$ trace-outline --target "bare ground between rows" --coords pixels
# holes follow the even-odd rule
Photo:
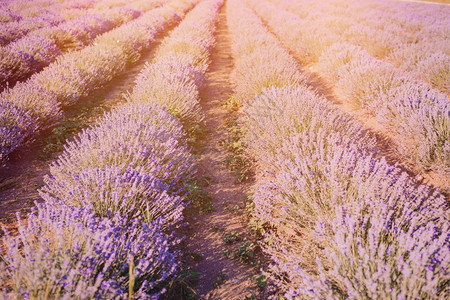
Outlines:
[[[419,168],[404,157],[396,150],[396,144],[394,140],[394,134],[385,127],[380,124],[375,117],[362,109],[356,109],[341,97],[337,92],[336,86],[326,81],[316,69],[316,64],[302,65],[300,57],[276,34],[272,30],[262,18],[260,18],[266,27],[268,31],[272,33],[289,53],[298,61],[301,66],[301,71],[305,74],[307,79],[306,83],[316,91],[321,96],[325,98],[340,110],[361,122],[365,129],[377,138],[377,142],[376,153],[373,154],[379,158],[383,157],[392,165],[396,164],[402,171],[407,173],[412,177],[422,183],[439,189],[447,199],[449,199],[450,189],[449,183],[450,179],[446,176],[433,171],[425,172],[418,171]]]
[[[37,190],[44,185],[44,176],[49,174],[49,164],[60,154],[62,149],[47,153],[45,149],[59,137],[58,129],[69,130],[62,138],[72,139],[82,128],[86,128],[105,112],[117,106],[125,101],[123,94],[132,89],[135,84],[135,78],[144,67],[146,62],[151,62],[158,47],[163,40],[177,24],[174,24],[158,35],[151,49],[142,52],[139,60],[131,65],[123,72],[101,88],[92,92],[87,96],[82,98],[73,106],[66,110],[64,120],[54,128],[41,133],[33,143],[26,145],[12,154],[5,168],[0,168],[0,228],[4,226],[9,230],[17,229],[16,213],[20,212],[23,218],[34,206],[34,202],[41,200]],[[73,128],[68,127],[67,123],[76,122]]]
[[[250,240],[254,239],[246,224],[244,212],[245,201],[252,182],[235,184],[236,175],[223,164],[229,152],[219,143],[228,135],[225,123],[229,113],[221,104],[232,94],[232,86],[230,82],[230,74],[234,66],[231,54],[231,42],[226,21],[225,4],[221,10],[217,26],[216,46],[211,56],[212,61],[204,87],[199,91],[202,101],[201,105],[206,115],[207,132],[203,139],[203,145],[200,151],[198,160],[199,166],[199,177],[207,177],[210,183],[203,188],[211,195],[215,210],[209,213],[190,215],[186,218],[189,223],[187,230],[188,236],[184,244],[186,254],[184,259],[188,268],[199,272],[197,284],[193,286],[198,299],[242,299],[253,296],[261,299],[260,292],[253,277],[258,274],[258,267],[254,267],[226,257],[222,252],[236,248],[236,244],[230,245],[223,240],[223,234],[237,232],[241,238],[241,242],[245,239]],[[201,259],[193,259],[189,254],[194,253],[200,255]],[[262,259],[262,254],[258,253],[258,259]]]

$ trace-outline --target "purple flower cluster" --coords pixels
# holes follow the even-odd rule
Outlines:
[[[232,13],[228,13],[228,25],[231,31],[239,31],[235,38],[233,37],[232,51],[235,59],[235,68],[232,75],[232,79],[236,84],[234,91],[236,97],[240,103],[246,103],[251,101],[255,95],[261,94],[264,89],[273,86],[281,87],[286,86],[295,86],[305,81],[305,76],[299,70],[298,64],[285,48],[283,48],[275,36],[268,34],[267,30],[263,29],[263,24],[259,18],[247,7],[242,7],[241,10],[236,10]],[[245,35],[247,38],[240,37]]]
[[[6,246],[6,253],[0,266],[0,279],[9,283],[0,296],[26,298],[54,297],[59,298],[77,298],[158,299],[166,291],[165,287],[176,275],[179,270],[178,251],[173,249],[180,241],[170,233],[183,219],[185,187],[195,173],[195,162],[186,145],[186,137],[181,122],[183,118],[178,119],[164,106],[165,100],[150,95],[144,98],[129,94],[127,103],[107,113],[89,128],[84,130],[71,142],[67,142],[65,150],[50,167],[51,175],[45,179],[46,185],[39,191],[45,203],[37,205],[37,210],[28,217],[28,226],[20,223],[19,236],[13,237],[8,234],[3,239]],[[222,0],[207,0],[196,6],[164,42],[156,59],[158,63],[173,57],[165,55],[172,51],[176,52],[180,43],[187,49],[193,49],[176,57],[172,69],[164,70],[173,73],[173,89],[183,85],[182,76],[187,74],[197,89],[201,82],[206,72],[209,53],[214,42],[214,26]],[[194,4],[185,2],[178,6],[184,11]],[[136,90],[141,85],[148,85],[147,80],[137,80]],[[162,89],[170,89],[170,86],[156,86]],[[192,25],[196,22],[202,25],[197,28]],[[182,62],[188,63],[185,67],[180,66]],[[189,104],[193,99],[184,98]],[[142,72],[151,76],[147,69]],[[198,107],[190,107],[195,112]],[[181,81],[180,85],[175,84],[177,80]]]
[[[55,3],[51,1],[23,1],[15,1],[1,5],[2,17],[6,22],[0,23],[0,46],[4,46],[22,37],[35,30],[42,28],[54,26],[76,17],[81,13],[86,13],[87,9],[94,6],[95,1],[72,1],[74,0],[63,3]]]
[[[126,171],[150,174],[164,182],[173,191],[177,191],[182,188],[193,173],[195,162],[190,154],[185,141],[185,135],[179,122],[162,107],[151,103],[156,101],[151,98],[144,102],[130,103],[122,106],[99,119],[96,125],[82,131],[76,138],[65,145],[65,150],[51,166],[50,169],[52,176],[46,180],[47,184],[46,190],[56,197],[63,199],[75,198],[71,201],[81,201],[78,197],[72,196],[75,188],[82,183],[87,184],[90,176],[95,177],[90,181],[105,180],[101,177],[107,177],[116,172],[115,168],[122,172]],[[107,185],[97,186],[93,185],[90,189],[113,192]],[[100,195],[95,196],[96,191],[88,192],[79,191],[75,193],[87,193],[93,199],[100,199]],[[114,139],[109,138],[114,135]],[[144,179],[135,179],[140,181]]]
[[[130,95],[131,99],[144,101],[150,98],[167,107],[168,111],[179,118],[185,126],[191,126],[200,123],[204,117],[201,109],[198,89],[203,83],[209,63],[209,54],[214,44],[214,28],[218,10],[222,6],[222,1],[210,0],[201,2],[196,8],[191,11],[178,27],[173,30],[168,38],[164,40],[157,52],[155,61],[145,67],[138,77],[135,87]]]
[[[30,75],[39,71],[46,66],[55,61],[58,56],[69,50],[78,50],[92,42],[97,36],[125,23],[137,18],[144,12],[160,5],[160,1],[147,2],[146,7],[142,5],[136,5],[143,1],[141,0],[125,6],[113,7],[106,10],[95,13],[86,13],[78,18],[62,23],[57,26],[47,27],[34,31],[15,42],[11,43],[7,46],[0,49],[0,87],[13,86],[16,82],[28,78]],[[136,6],[141,7],[141,12],[132,8]]]
[[[288,299],[397,298],[445,298],[448,268],[450,257],[448,210],[445,197],[426,186],[420,185],[396,167],[375,156],[375,138],[366,132],[361,124],[351,119],[301,83],[295,86],[273,84],[255,95],[251,101],[246,101],[243,111],[243,122],[246,133],[244,140],[249,152],[258,162],[257,181],[253,190],[254,215],[269,227],[263,248],[274,259],[268,275]],[[270,34],[253,12],[241,2],[235,0],[228,3],[228,23],[234,44],[253,45],[252,51],[262,53],[265,59],[236,65],[236,73],[245,73],[247,66],[259,65],[258,68],[271,67],[275,61],[281,64],[289,59],[281,60],[276,56],[264,56],[269,38],[262,37]],[[234,50],[234,58],[238,61],[246,55]],[[235,84],[245,86],[251,81],[239,80]],[[348,55],[343,52],[342,61],[348,60]],[[278,42],[270,47],[282,47]],[[427,97],[432,98],[434,94],[431,90]]]
[[[285,139],[295,135],[299,132],[315,132],[319,131],[328,132],[338,131],[342,133],[342,139],[339,143],[346,144],[352,143],[364,150],[375,152],[376,139],[365,130],[361,124],[339,110],[331,106],[326,99],[320,97],[310,88],[301,85],[281,88],[273,86],[265,90],[259,95],[254,98],[250,105],[245,105],[243,111],[245,118],[246,133],[244,140],[248,146],[251,153],[259,161],[273,165],[273,156],[268,157],[266,153],[275,153]],[[323,116],[317,119],[318,115]]]
[[[5,46],[14,41],[17,40],[26,35],[30,32],[36,30],[40,28],[49,27],[57,25],[63,22],[64,20],[62,17],[53,13],[43,12],[45,14],[34,17],[30,17],[24,18],[19,21],[15,21],[4,23],[0,23],[0,46]]]
[[[179,264],[176,259],[177,253],[171,250],[179,241],[162,232],[160,218],[148,223],[139,217],[131,220],[119,214],[109,217],[98,217],[91,208],[60,205],[51,205],[51,201],[43,204],[38,204],[35,212],[28,215],[27,224],[19,222],[19,236],[13,237],[7,233],[2,239],[7,248],[2,258],[4,262],[0,264],[0,274],[7,278],[13,278],[10,287],[2,286],[1,297],[26,299],[43,297],[91,299],[128,299],[132,298],[157,299],[164,291],[163,284],[178,272]]]
[[[61,119],[61,112],[59,107],[73,104],[82,96],[110,81],[115,75],[124,70],[130,61],[136,60],[143,49],[150,47],[157,33],[161,31],[169,25],[179,20],[180,16],[193,5],[185,2],[177,8],[173,8],[171,4],[150,11],[133,21],[127,23],[96,38],[93,44],[79,51],[71,52],[59,57],[56,62],[51,64],[41,72],[34,75],[26,82],[17,84],[14,88],[6,90],[0,94],[0,103],[7,103],[9,107],[14,107],[14,111],[5,115],[11,115],[17,111],[21,114],[14,117],[19,122],[12,125],[10,119],[0,119],[0,126],[3,132],[12,132],[14,128],[21,128],[21,138],[16,140],[15,135],[8,136],[10,147],[0,149],[0,163],[4,163],[9,153],[26,142],[36,134],[38,130],[48,125],[54,125],[56,121]],[[23,128],[21,120],[29,115],[33,116],[33,125]],[[1,144],[5,143],[2,136]]]
[[[304,62],[313,62],[318,60],[318,68],[328,80],[335,83],[338,93],[355,108],[363,108],[379,118],[383,124],[395,133],[395,143],[400,153],[411,161],[422,171],[434,170],[444,174],[450,174],[450,157],[448,141],[450,137],[450,102],[447,96],[434,90],[426,84],[417,80],[413,73],[400,70],[390,63],[373,57],[370,53],[375,53],[367,46],[369,42],[360,42],[350,37],[364,36],[363,32],[368,28],[352,27],[358,34],[347,31],[350,26],[343,25],[341,30],[335,30],[333,34],[320,34],[321,38],[312,42],[309,37],[312,32],[316,37],[319,32],[340,26],[323,26],[326,19],[332,23],[340,21],[339,16],[335,11],[348,11],[348,8],[335,8],[330,2],[326,7],[316,5],[307,1],[321,16],[313,15],[302,18],[292,13],[285,11],[276,5],[263,1],[250,1],[253,7],[268,23],[270,27],[299,57],[303,57]],[[450,71],[450,59],[444,54],[437,52],[430,57],[418,58],[417,67],[434,82],[433,86],[448,86]],[[385,57],[380,52],[391,52],[393,45],[382,48],[382,40],[392,44],[395,39],[375,31],[365,35],[377,48],[378,56]],[[437,98],[429,101],[421,97],[426,94]],[[288,7],[305,11],[292,2]],[[339,40],[341,35],[345,41],[349,41],[362,46],[356,46]],[[438,71],[430,73],[422,71],[434,69]],[[405,103],[406,98],[412,103]],[[391,114],[385,114],[386,109]],[[360,47],[364,46],[367,50]]]
[[[449,6],[442,5],[433,5],[413,3],[383,1],[379,0],[365,1],[345,1],[327,0],[319,2],[308,0],[301,1],[284,1],[276,4],[300,16],[302,26],[307,23],[308,27],[292,26],[293,32],[285,33],[292,36],[310,35],[311,30],[315,32],[320,31],[320,37],[326,31],[335,36],[335,41],[342,40],[361,46],[374,56],[381,59],[385,59],[403,71],[408,71],[416,78],[424,81],[443,92],[449,92],[449,57],[450,49],[448,41],[448,21],[450,14]],[[321,38],[323,46],[318,48],[306,38],[301,38],[300,47],[321,50],[330,45]],[[318,51],[314,57],[316,60],[322,51]],[[427,64],[430,68],[422,67]]]

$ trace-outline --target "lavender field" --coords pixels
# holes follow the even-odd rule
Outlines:
[[[450,97],[450,5],[449,1],[336,0],[0,0],[0,299],[415,299],[450,299]]]

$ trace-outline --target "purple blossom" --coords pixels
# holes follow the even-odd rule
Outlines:
[[[287,299],[383,298],[424,298],[445,297],[449,258],[448,211],[446,199],[435,190],[417,183],[395,166],[376,156],[375,139],[364,131],[363,126],[339,111],[300,82],[295,86],[284,86],[275,82],[245,99],[243,123],[247,150],[258,162],[257,181],[253,191],[254,213],[260,222],[269,225],[263,245],[264,251],[272,256],[273,262],[267,273],[269,278],[281,291]],[[391,97],[397,97],[386,114],[399,107],[399,111],[413,111],[402,107],[419,106],[425,108],[442,101],[440,93],[430,89],[412,89],[414,102],[404,97],[405,85],[416,83],[408,77],[400,76],[390,65],[375,59],[359,47],[349,46],[343,49],[337,44],[329,49],[340,50],[337,61],[333,62],[331,52],[324,61],[331,64],[330,77],[346,71],[346,81],[354,80],[351,91],[370,109],[383,106],[377,100],[398,89]],[[240,1],[228,1],[228,23],[234,43],[233,56],[237,60],[235,74],[244,74],[249,70],[266,68],[279,61],[283,63],[289,59],[280,59],[276,54],[281,45],[273,41],[273,37],[250,9]],[[277,7],[260,1],[250,1],[253,8],[263,15],[269,26],[296,19],[277,11]],[[237,96],[241,90],[251,90],[257,87],[257,79],[248,80],[243,76],[235,80]],[[274,55],[246,61],[248,52],[265,54],[269,40]],[[282,37],[295,37],[291,34],[282,35],[284,26],[272,27]],[[306,14],[309,6],[317,5],[316,1],[305,1],[302,6]],[[307,45],[315,49],[321,45],[313,43],[306,37]],[[310,29],[306,23],[296,23],[300,29]],[[264,79],[267,73],[262,72],[252,76]],[[445,136],[445,130],[435,129],[436,134]],[[322,12],[311,18],[311,22],[322,17]],[[284,76],[280,67],[277,76]],[[436,127],[447,123],[438,121]],[[364,63],[370,63],[365,70]],[[295,1],[285,1],[293,5]],[[350,74],[357,75],[353,80]]]
[[[138,18],[102,35],[96,39],[94,44],[79,51],[72,52],[60,57],[59,59],[24,83],[4,92],[0,96],[2,102],[19,99],[19,107],[28,114],[37,115],[37,122],[47,125],[54,125],[62,116],[59,110],[59,106],[66,106],[75,103],[81,96],[85,95],[109,81],[117,74],[125,69],[129,61],[136,59],[143,48],[149,47],[155,35],[171,23],[179,19],[181,13],[168,5],[149,11]],[[2,150],[1,159],[5,160],[9,153],[23,144],[26,139],[20,137],[10,142],[13,146],[6,150]],[[38,132],[37,128],[44,128],[33,123],[31,128],[26,128],[25,132],[34,136]],[[12,128],[7,128],[2,132],[11,132],[20,125],[11,123]],[[185,3],[179,11],[187,11],[192,4]],[[39,114],[35,114],[36,108],[31,104],[31,100],[37,105]],[[53,107],[53,114],[48,114],[47,107]],[[0,120],[0,124],[10,124],[9,121]],[[34,102],[34,97],[37,93],[39,101]],[[7,143],[1,140],[0,144]],[[123,42],[117,44],[117,40]],[[11,115],[12,113],[2,114]]]
[[[176,239],[169,235],[162,233],[159,218],[148,224],[138,217],[131,221],[117,214],[112,219],[96,217],[92,209],[61,205],[37,204],[37,210],[28,216],[27,226],[19,220],[19,236],[13,237],[7,233],[3,238],[6,254],[2,257],[5,262],[1,267],[0,274],[12,283],[11,288],[1,292],[4,296],[15,296],[20,298],[49,296],[60,298],[94,298],[98,299],[111,298],[127,299],[131,273],[133,277],[135,297],[143,298],[158,297],[165,291],[161,288],[161,284],[171,279],[177,272],[179,265],[176,260],[178,253],[171,250],[177,243]]]

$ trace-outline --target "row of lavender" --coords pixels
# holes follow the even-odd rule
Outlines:
[[[79,18],[63,23],[57,26],[43,28],[39,30],[34,31],[26,36],[4,47],[0,48],[0,90],[7,86],[13,87],[16,82],[24,80],[33,74],[41,70],[57,59],[61,54],[70,50],[78,50],[92,42],[97,36],[134,19],[138,17],[143,13],[160,5],[167,1],[156,0],[152,1],[140,0],[121,7],[114,7],[104,11],[84,15]],[[136,11],[135,7],[141,9]]]
[[[0,12],[0,18],[5,22],[0,22],[0,46],[4,46],[22,37],[32,31],[45,27],[57,25],[86,13],[86,10],[95,7],[97,1],[89,0],[90,1],[80,0],[71,0],[47,5],[43,4],[50,4],[50,0],[45,3],[41,1],[14,1],[8,4],[1,5]]]
[[[394,3],[379,0],[363,1],[347,1],[329,0],[318,3],[310,0],[304,0],[299,2],[285,1],[277,3],[286,9],[300,15],[304,23],[309,23],[308,27],[301,31],[310,39],[315,39],[318,49],[312,49],[311,59],[317,58],[321,54],[321,50],[340,39],[362,47],[372,55],[393,64],[402,72],[407,72],[412,76],[427,83],[444,92],[449,93],[450,68],[449,27],[450,7],[444,5],[412,4],[398,2]],[[322,39],[317,39],[310,33],[304,32],[313,28],[320,31]]]
[[[358,109],[362,108],[377,117],[378,122],[394,133],[394,141],[399,152],[422,172],[433,170],[445,175],[450,175],[450,102],[447,95],[432,88],[424,82],[417,81],[412,75],[398,70],[393,65],[373,57],[360,47],[350,44],[344,40],[340,40],[334,35],[329,33],[329,28],[321,28],[322,21],[314,23],[300,18],[296,15],[283,10],[265,1],[251,1],[251,5],[264,19],[275,33],[301,58],[303,63],[309,63],[318,59],[317,67],[323,76],[331,83],[335,84],[338,91],[345,101]],[[323,34],[323,39],[316,38],[317,30]]]
[[[397,66],[400,70],[412,72],[414,76],[445,92],[450,93],[449,79],[450,65],[449,27],[450,7],[445,5],[435,5],[398,2],[393,5],[390,1],[373,0],[363,3],[352,0],[346,8],[339,4],[335,9],[331,9],[329,13],[341,19],[345,18],[344,22],[348,24],[344,33],[352,43],[362,46],[372,55],[385,60]]]
[[[8,250],[3,258],[7,263],[0,272],[0,278],[9,283],[9,289],[3,292],[5,297],[34,298],[44,297],[118,299],[157,299],[166,292],[167,285],[176,275],[179,270],[178,252],[174,249],[179,241],[171,232],[182,220],[182,213],[185,206],[186,184],[195,173],[196,164],[186,144],[187,139],[183,125],[184,118],[177,118],[171,106],[180,104],[181,94],[194,111],[198,111],[198,93],[193,93],[202,83],[208,63],[208,57],[214,41],[214,26],[222,0],[206,0],[197,5],[163,43],[154,63],[147,66],[138,77],[135,88],[128,96],[127,103],[106,114],[93,126],[79,134],[75,141],[68,143],[64,152],[51,167],[51,177],[46,178],[46,185],[40,192],[44,201],[28,219],[28,225],[21,224],[19,237],[6,236],[3,241]]]
[[[78,51],[68,53],[60,57],[41,72],[33,75],[28,81],[18,83],[14,88],[5,90],[0,95],[0,163],[4,163],[8,155],[18,147],[26,143],[44,129],[54,125],[63,118],[62,107],[73,104],[83,96],[106,83],[119,73],[125,70],[130,63],[137,61],[142,51],[149,48],[155,40],[156,35],[179,18],[176,8],[171,3],[150,11],[136,19],[97,37],[92,44]]]
[[[432,299],[442,297],[449,292],[446,283],[450,259],[447,211],[445,198],[427,187],[416,183],[394,166],[373,155],[376,151],[376,139],[364,130],[362,125],[336,108],[305,85],[304,76],[297,71],[300,67],[250,8],[237,0],[230,0],[228,8],[228,23],[233,42],[232,51],[236,61],[233,79],[236,84],[236,98],[243,102],[243,123],[246,131],[245,142],[249,153],[258,163],[257,180],[253,191],[254,215],[268,228],[264,249],[274,259],[269,271],[270,278],[289,299],[363,299],[367,298],[386,299]]]
[[[58,6],[63,5],[68,8],[72,8],[76,7],[83,8],[87,8],[91,7],[95,5],[96,1],[90,0],[74,0],[70,1],[62,0],[35,0],[31,1],[25,0],[2,0],[0,3],[0,7],[2,10],[2,17],[0,18],[0,22],[3,23],[20,20],[27,17],[32,17],[37,15],[41,13],[46,9],[50,9],[54,6]]]

